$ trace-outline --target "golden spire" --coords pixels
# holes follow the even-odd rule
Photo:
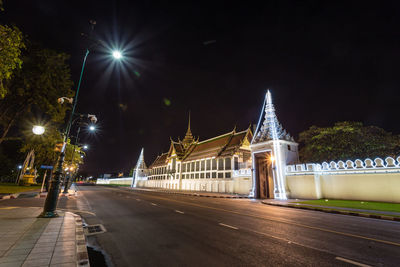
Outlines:
[[[182,142],[183,143],[185,147],[192,143],[194,140],[191,130],[190,126],[191,120],[190,112],[189,110],[189,115],[188,128],[185,136]]]

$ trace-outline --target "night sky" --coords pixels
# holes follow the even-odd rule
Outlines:
[[[396,134],[400,133],[398,114],[400,75],[400,3],[385,1],[345,1],[343,5],[335,1],[268,1],[263,5],[255,5],[250,1],[217,3],[204,1],[185,1],[179,4],[172,1],[84,1],[4,0],[5,11],[0,14],[0,22],[9,24],[14,23],[32,40],[40,42],[43,46],[70,54],[73,79],[76,86],[87,42],[81,37],[80,32],[89,32],[89,19],[96,20],[95,38],[103,40],[108,46],[122,48],[126,57],[124,62],[112,63],[105,48],[96,48],[89,55],[79,98],[78,112],[97,114],[100,130],[95,137],[84,137],[91,147],[82,169],[92,175],[129,170],[136,163],[141,147],[145,148],[146,163],[150,164],[157,155],[168,150],[170,135],[174,140],[185,135],[190,109],[193,134],[202,140],[231,131],[235,125],[241,130],[257,122],[266,90],[271,90],[279,121],[295,137],[312,125],[327,126],[342,120],[360,121],[367,125],[376,125]]]

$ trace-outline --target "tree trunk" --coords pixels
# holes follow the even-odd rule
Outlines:
[[[14,123],[17,117],[19,117],[19,115],[23,112],[25,108],[24,107],[22,108],[16,112],[5,128],[1,137],[0,138],[0,144],[4,141],[6,136],[7,136],[8,133],[11,128],[11,127]]]
[[[3,117],[3,115],[4,117],[10,108],[10,106],[6,107],[3,111],[1,111],[0,117],[0,121]]]
[[[13,119],[10,120],[8,124],[4,130],[4,131],[1,137],[0,138],[0,145],[3,142],[10,129],[14,122],[16,117],[17,117],[16,114],[13,118]]]

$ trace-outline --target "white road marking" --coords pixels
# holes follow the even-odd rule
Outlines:
[[[181,214],[184,214],[184,212],[177,210],[174,211]]]
[[[238,230],[239,228],[229,225],[223,223],[219,223],[219,225],[233,229]]]
[[[158,205],[154,203],[150,203],[152,204],[151,205],[156,206]]]
[[[341,261],[352,264],[357,266],[364,267],[372,267],[369,265],[361,263],[348,259],[346,259],[341,257],[337,257],[334,259]]]

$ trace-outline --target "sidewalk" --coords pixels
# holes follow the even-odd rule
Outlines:
[[[173,190],[169,189],[149,188],[136,188],[126,187],[122,187],[120,188],[125,188],[129,190],[148,191],[165,193],[182,195],[193,196],[201,197],[222,198],[249,198],[248,195],[239,194],[219,193],[208,192],[200,191],[191,191]]]
[[[59,212],[60,217],[54,218],[36,218],[41,212],[43,208],[33,207],[1,207],[0,212],[0,267],[13,266],[63,266],[68,267],[85,266],[89,266],[85,237],[83,233],[82,222],[81,217],[69,212]]]
[[[298,200],[292,199],[285,200],[267,199],[269,200],[264,200],[260,201],[264,204],[285,207],[312,210],[339,214],[356,216],[388,220],[396,221],[400,221],[400,213],[398,212],[383,211],[375,210],[360,209],[341,207],[329,206],[305,204],[294,203],[299,201]]]

